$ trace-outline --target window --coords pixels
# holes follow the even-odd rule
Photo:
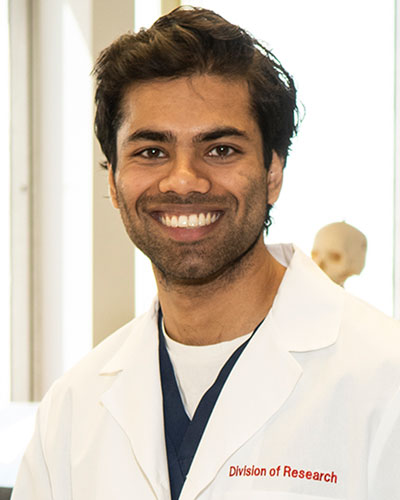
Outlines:
[[[233,22],[247,29],[258,38],[265,41],[295,78],[301,102],[305,105],[306,113],[288,160],[282,194],[273,211],[274,223],[267,238],[268,242],[293,241],[309,254],[316,233],[321,227],[329,223],[343,220],[361,230],[368,238],[367,264],[360,276],[350,278],[345,285],[347,289],[389,314],[393,314],[394,208],[394,116],[395,4],[390,0],[372,2],[339,0],[334,2],[283,0],[249,0],[245,5],[225,0],[193,0],[192,4],[214,10]]]
[[[1,234],[0,257],[0,298],[0,316],[1,320],[0,351],[0,403],[8,402],[10,394],[10,300],[10,225],[10,142],[9,125],[10,121],[9,64],[9,40],[8,17],[8,0],[0,0],[0,65],[2,77],[0,81],[0,120],[0,148],[2,152],[2,181],[0,185],[0,230]]]

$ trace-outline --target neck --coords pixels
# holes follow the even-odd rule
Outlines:
[[[209,345],[233,339],[251,332],[265,317],[270,309],[286,269],[270,255],[261,239],[240,265],[210,282],[196,285],[184,284],[165,284],[157,271],[155,271],[160,303],[163,311],[165,326],[169,336],[180,343],[191,345]]]

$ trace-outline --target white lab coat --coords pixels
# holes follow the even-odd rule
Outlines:
[[[320,500],[324,499],[375,500],[400,500],[400,399],[398,389],[400,382],[400,330],[397,323],[347,294],[323,275],[313,262],[296,249],[292,259],[290,247],[282,246],[269,250],[282,262],[291,261],[268,317],[242,354],[225,384],[204,433],[181,494],[180,500],[252,500]],[[41,404],[35,434],[22,464],[12,500],[168,500],[169,485],[164,436],[158,357],[157,308],[156,302],[149,313],[127,324],[95,349],[73,369],[56,382]]]

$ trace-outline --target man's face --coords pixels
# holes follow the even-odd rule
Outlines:
[[[242,81],[229,81],[216,76],[204,75],[169,80],[163,79],[137,85],[127,91],[123,104],[124,119],[117,135],[117,166],[114,178],[110,167],[110,190],[114,205],[118,207],[130,238],[151,260],[164,279],[192,283],[209,281],[237,264],[249,249],[262,243],[263,224],[267,203],[267,173],[263,163],[262,142],[260,130],[251,113],[247,84]],[[273,203],[278,193],[270,193],[269,203]],[[281,160],[274,154],[274,162],[282,166]]]

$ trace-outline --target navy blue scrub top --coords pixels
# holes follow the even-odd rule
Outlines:
[[[184,408],[175,377],[174,370],[167,351],[162,326],[162,312],[160,307],[158,318],[159,342],[159,359],[163,399],[164,426],[171,495],[171,500],[178,500],[192,462],[203,433],[219,395],[234,365],[262,322],[256,328],[250,337],[236,349],[222,368],[214,383],[205,393],[199,403],[192,420],[188,417]]]

